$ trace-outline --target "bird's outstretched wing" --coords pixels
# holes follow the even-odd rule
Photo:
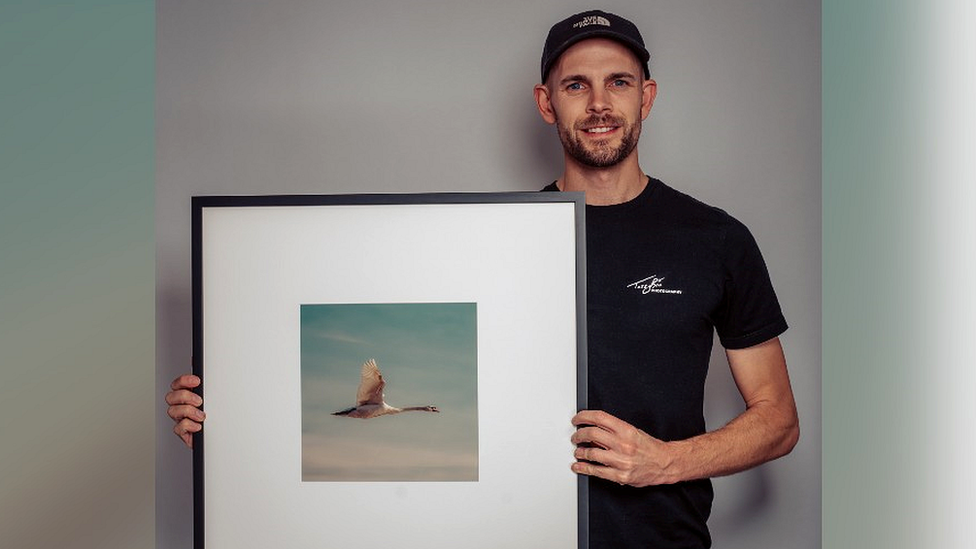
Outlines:
[[[380,371],[377,366],[375,360],[370,359],[362,365],[361,374],[361,380],[357,394],[357,406],[361,406],[367,404],[383,404],[383,390],[385,386],[385,382]]]

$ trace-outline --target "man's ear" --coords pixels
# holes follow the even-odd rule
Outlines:
[[[534,95],[538,110],[543,120],[549,124],[554,124],[556,120],[555,114],[551,102],[550,91],[546,84],[537,84],[534,88]]]
[[[655,100],[657,91],[656,82],[650,78],[642,82],[642,95],[641,118],[642,120],[646,119],[649,114]]]

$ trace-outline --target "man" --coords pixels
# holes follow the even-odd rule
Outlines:
[[[588,332],[588,399],[592,410],[581,411],[572,420],[577,427],[574,472],[591,476],[589,510],[590,548],[708,548],[712,543],[706,524],[712,500],[710,477],[734,473],[789,453],[797,441],[799,424],[779,336],[787,328],[758,248],[746,228],[723,211],[705,205],[644,174],[638,162],[637,142],[656,95],[656,83],[650,79],[647,51],[639,31],[631,22],[610,13],[591,11],[572,16],[551,27],[542,56],[542,82],[533,89],[542,120],[555,126],[564,150],[564,172],[546,191],[585,191],[587,207]],[[702,411],[705,378],[715,329],[725,347],[732,373],[747,409],[723,428],[706,433]],[[200,397],[189,391],[200,382],[193,376],[180,376],[166,397],[176,433],[189,446],[203,419]]]

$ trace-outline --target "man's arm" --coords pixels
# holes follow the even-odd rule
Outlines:
[[[790,452],[797,442],[799,434],[798,420],[782,347],[778,337],[749,348],[726,351],[734,380],[746,404],[746,410],[722,428],[685,440],[667,442],[659,440],[623,421],[602,411],[582,411],[573,418],[573,423],[580,427],[572,437],[573,443],[578,445],[574,456],[580,460],[571,466],[575,472],[634,486],[645,486],[732,474],[780,457]]]

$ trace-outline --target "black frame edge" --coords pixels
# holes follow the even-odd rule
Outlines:
[[[576,203],[578,213],[583,211],[583,192],[574,192],[504,191],[506,192],[466,192],[420,193],[374,193],[352,194],[303,194],[281,195],[205,195],[192,197],[194,208],[199,207],[300,206],[333,205],[390,205],[413,204],[452,204],[522,202],[564,202],[571,201]]]
[[[576,213],[577,273],[576,277],[577,283],[577,405],[578,411],[588,409],[588,392],[587,388],[588,378],[587,316],[586,267],[585,201],[583,193],[560,193],[574,195]],[[583,549],[588,549],[589,531],[589,477],[584,475],[578,475],[578,548]]]
[[[203,210],[206,200],[199,197],[191,197],[191,223],[192,241],[191,245],[192,295],[192,373],[201,378],[201,384],[193,391],[202,396],[204,383],[203,360],[202,271],[202,222]],[[204,501],[203,470],[204,434],[202,430],[193,435],[193,549],[204,549]],[[200,408],[204,408],[205,402]]]

